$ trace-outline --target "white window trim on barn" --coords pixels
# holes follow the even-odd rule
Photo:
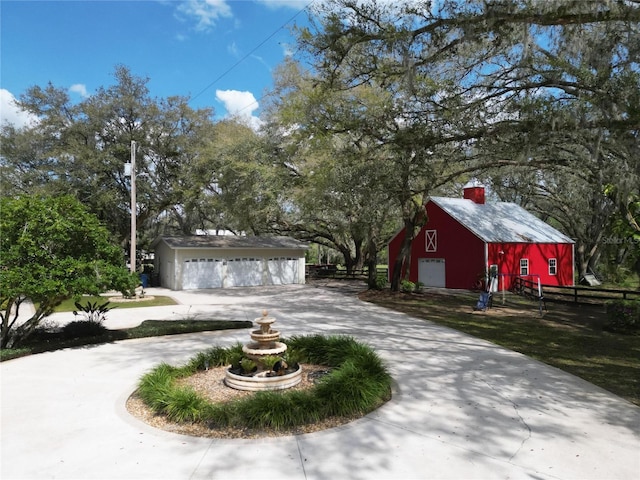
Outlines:
[[[437,252],[437,230],[425,230],[425,252]]]
[[[548,271],[549,275],[553,276],[557,275],[557,259],[555,258],[550,258],[548,261]]]
[[[529,274],[529,260],[526,258],[522,258],[524,259],[520,259],[520,275],[524,276]]]

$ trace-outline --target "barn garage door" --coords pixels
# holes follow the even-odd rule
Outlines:
[[[233,259],[227,259],[227,265],[225,287],[244,286],[257,286],[262,285],[262,272],[263,274],[262,260],[258,258],[235,258]]]
[[[445,259],[429,259],[421,258],[419,262],[418,280],[428,287],[446,287],[445,278]]]
[[[203,258],[199,259],[194,259],[186,260],[183,264],[182,276],[183,282],[182,289],[195,289],[218,288],[222,287],[223,271],[223,261],[220,259],[208,259]]]
[[[280,285],[289,284],[293,284],[298,282],[298,259],[287,257],[275,257],[273,258],[269,258],[267,262],[267,280],[268,284]]]

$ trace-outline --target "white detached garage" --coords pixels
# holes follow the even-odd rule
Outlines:
[[[305,283],[305,252],[308,248],[304,243],[288,237],[206,236],[161,236],[152,244],[155,252],[154,267],[159,276],[161,286],[175,290],[224,288],[243,286],[277,285]]]

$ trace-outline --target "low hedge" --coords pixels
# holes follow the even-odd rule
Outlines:
[[[213,429],[229,427],[245,429],[282,431],[313,423],[331,417],[349,418],[364,415],[377,408],[391,398],[391,378],[382,361],[370,347],[357,342],[349,336],[295,336],[286,341],[288,352],[302,363],[327,365],[331,372],[322,377],[314,387],[308,390],[286,390],[257,392],[253,395],[226,403],[213,403],[201,396],[191,388],[177,385],[176,379],[189,376],[209,366],[226,366],[237,356],[240,344],[227,348],[216,347],[198,354],[182,367],[175,367],[165,364],[159,365],[141,378],[137,393],[149,408],[175,422],[200,422]]]

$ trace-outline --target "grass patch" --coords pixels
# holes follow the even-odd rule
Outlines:
[[[254,324],[250,321],[204,320],[177,320],[173,321],[153,320],[146,320],[138,326],[126,329],[110,330],[105,328],[98,324],[98,328],[85,328],[84,322],[72,322],[72,327],[67,327],[57,331],[42,329],[37,330],[19,349],[0,349],[0,361],[8,360],[42,352],[93,344],[99,344],[122,340],[199,332],[251,328]]]
[[[286,340],[289,350],[293,350],[302,363],[321,363],[331,368],[331,372],[323,377],[314,388],[307,390],[262,391],[238,400],[222,403],[213,403],[201,396],[191,388],[177,385],[175,380],[205,369],[207,365],[224,365],[237,354],[238,345],[225,349],[217,347],[198,354],[182,367],[173,367],[163,363],[141,378],[137,394],[151,409],[175,422],[200,422],[212,428],[234,428],[258,431],[270,430],[279,431],[294,429],[330,417],[351,418],[364,415],[378,407],[391,398],[391,377],[377,354],[369,346],[356,342],[352,337],[315,335],[307,337],[299,336]]]
[[[134,300],[124,301],[111,301],[117,297],[103,296],[84,296],[79,299],[80,305],[86,305],[88,302],[102,304],[108,301],[110,302],[109,306],[115,308],[121,309],[147,307],[176,305],[177,303],[173,298],[166,296],[156,296],[144,298],[138,298]],[[71,298],[64,301],[54,309],[54,312],[69,312],[77,310],[75,306],[75,299]]]
[[[361,299],[460,331],[521,353],[580,377],[613,393],[635,404],[640,406],[640,336],[617,334],[603,330],[608,319],[602,306],[576,306],[549,302],[543,316],[539,316],[537,302],[510,294],[506,295],[507,301],[503,307],[501,294],[494,297],[494,307],[486,312],[473,312],[472,308],[477,300],[477,295],[469,293],[458,295],[438,295],[430,292],[419,295],[413,294],[392,293],[387,290],[381,292],[369,291],[362,294]]]

